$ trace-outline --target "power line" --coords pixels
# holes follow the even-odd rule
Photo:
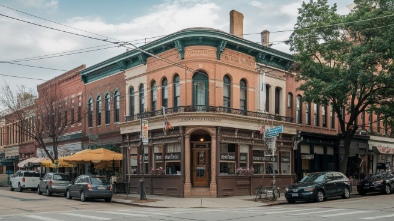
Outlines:
[[[27,65],[16,63],[4,61],[0,61],[0,63],[10,64],[22,66],[37,68],[44,69],[52,70],[61,71],[68,71],[66,70],[60,69],[50,68],[39,66]]]
[[[0,76],[12,77],[17,78],[25,79],[36,80],[44,81],[48,81],[48,80],[37,78],[23,77],[14,75],[0,74]]]

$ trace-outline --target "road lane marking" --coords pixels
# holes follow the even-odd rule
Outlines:
[[[26,215],[26,217],[27,217],[40,220],[47,221],[62,221],[64,220],[50,218],[48,217],[39,216],[35,215]]]
[[[106,218],[94,216],[80,214],[68,213],[59,213],[65,215],[66,215],[79,217],[92,219],[99,220],[111,220],[111,218]]]
[[[333,214],[320,216],[323,217],[331,217],[345,215],[349,215],[353,214],[362,213],[373,212],[371,211],[354,211],[350,212],[341,213]]]
[[[360,218],[363,219],[369,220],[372,219],[376,219],[385,218],[394,217],[394,214],[389,214],[391,215],[384,215],[380,216],[370,217]]]
[[[149,214],[150,216],[150,214],[154,215],[158,215],[169,216],[169,214],[167,213],[160,213],[148,211],[133,211],[133,212],[145,214]],[[119,210],[117,211],[126,212],[130,212],[130,210]]]
[[[333,209],[331,210],[319,211],[309,212],[294,214],[290,214],[293,215],[304,215],[318,213],[324,213],[328,212],[341,211],[346,209]]]
[[[271,214],[284,213],[293,212],[306,211],[310,210],[314,210],[317,208],[314,208],[310,209],[302,209],[290,210],[280,211],[276,211],[268,212],[262,211],[262,213],[267,214]]]
[[[98,212],[111,214],[118,215],[125,215],[129,216],[144,217],[148,217],[147,215],[141,214],[135,214],[122,212],[108,211],[96,211]]]

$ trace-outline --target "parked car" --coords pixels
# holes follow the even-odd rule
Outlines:
[[[317,172],[306,175],[300,182],[295,184],[288,186],[285,191],[285,197],[289,203],[293,203],[297,201],[316,201],[320,202],[327,198],[331,197],[340,196],[345,199],[350,198],[350,194],[352,190],[352,187],[348,178],[343,174],[339,172]]]
[[[112,186],[107,178],[103,176],[89,175],[80,175],[70,184],[68,186],[66,190],[66,195],[67,199],[71,199],[74,197],[80,198],[80,200],[84,202],[90,199],[103,199],[107,202],[111,202],[112,198]]]
[[[365,195],[369,192],[379,192],[387,194],[390,194],[394,189],[394,174],[389,172],[390,173],[376,173],[366,177],[364,180],[360,181],[357,185],[357,190],[360,195]]]
[[[10,191],[12,191],[17,188],[17,191],[22,192],[24,188],[25,189],[30,189],[34,191],[35,191],[37,187],[40,180],[40,173],[32,171],[28,171],[20,170],[14,174],[10,176]]]
[[[40,196],[44,192],[46,192],[47,196],[51,196],[53,193],[57,193],[64,194],[65,197],[66,195],[66,190],[67,186],[71,183],[71,177],[67,174],[63,173],[59,173],[49,172],[51,173],[46,173],[44,177],[40,179],[40,180],[39,184],[37,188],[37,192]]]

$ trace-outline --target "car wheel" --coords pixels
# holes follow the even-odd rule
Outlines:
[[[38,185],[37,191],[38,195],[42,195],[42,191],[41,193],[40,189]]]
[[[324,195],[323,191],[319,190],[318,192],[317,190],[316,196],[316,200],[317,202],[321,202],[324,201]]]
[[[69,189],[68,191],[67,189],[66,194],[66,198],[68,199],[72,199],[72,197]]]
[[[287,202],[291,204],[294,204],[296,202],[293,200],[287,199]]]
[[[343,199],[347,199],[350,198],[350,192],[348,188],[344,188],[343,193],[343,195],[341,196]]]
[[[20,192],[24,191],[23,190],[23,189],[20,184],[21,183],[18,183],[18,187],[17,191]]]
[[[48,187],[47,189],[46,187],[46,192],[47,196],[51,196],[52,194],[51,190],[50,192]]]
[[[105,202],[111,202],[112,198],[111,197],[109,198],[105,198]]]
[[[86,202],[87,200],[87,199],[85,195],[84,191],[82,191],[80,195],[80,198],[82,202]]]
[[[386,184],[385,188],[385,192],[386,194],[390,194],[391,192],[391,186],[388,184]]]
[[[10,183],[10,191],[14,191],[14,188],[12,187],[12,183]]]

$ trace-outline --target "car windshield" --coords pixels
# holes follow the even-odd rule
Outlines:
[[[96,185],[106,185],[110,184],[108,179],[105,177],[92,177],[90,178],[91,184]]]
[[[66,181],[71,181],[71,179],[69,175],[63,174],[54,174],[53,179],[53,180]]]
[[[309,174],[303,178],[300,182],[302,183],[315,182],[315,183],[319,182],[323,182],[325,177],[325,173],[318,173],[316,174]]]

